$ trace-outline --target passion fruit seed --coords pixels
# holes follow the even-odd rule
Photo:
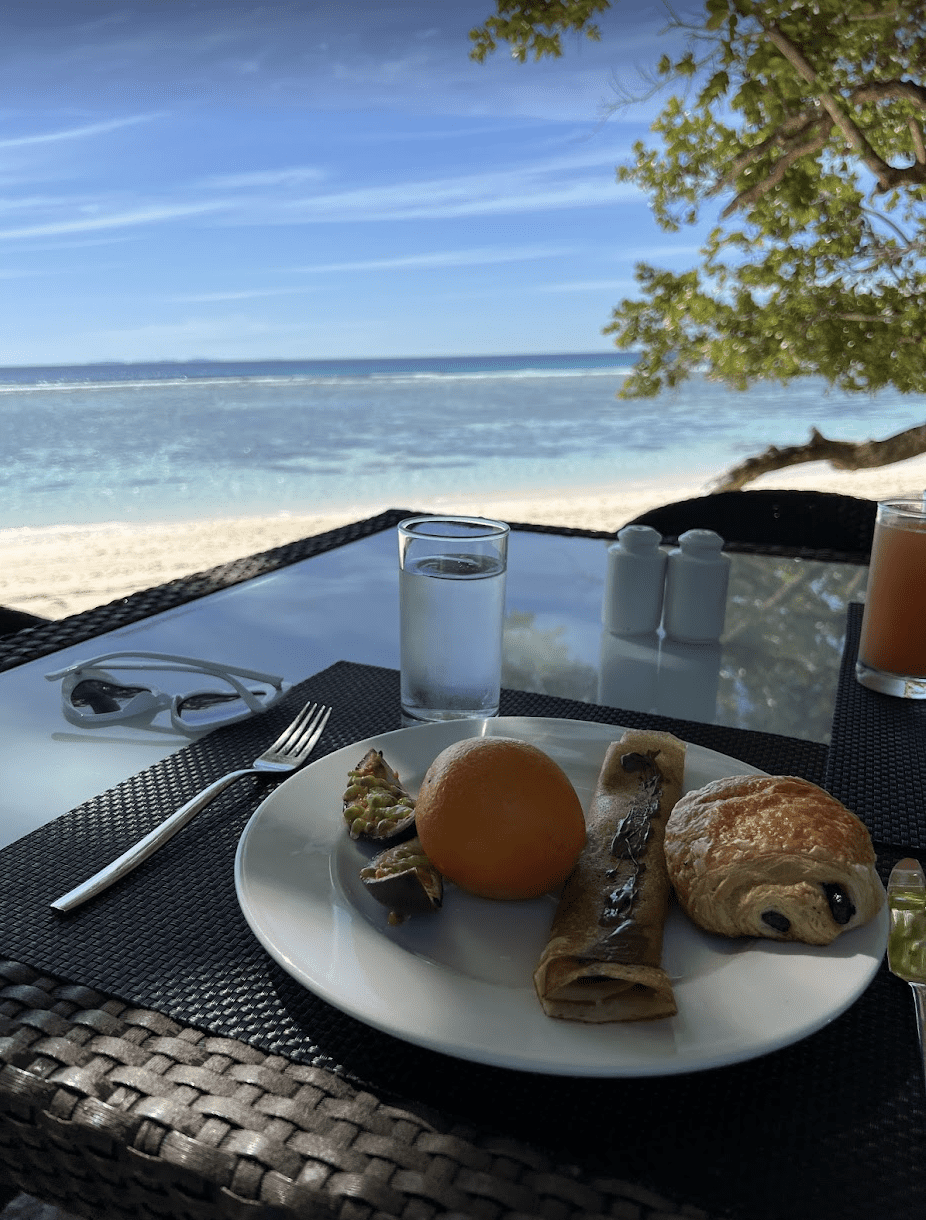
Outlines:
[[[397,854],[390,860],[376,861],[360,870],[360,876],[364,879],[378,879],[399,874],[413,870],[426,869],[432,869],[430,862],[423,853],[419,852],[401,856]]]

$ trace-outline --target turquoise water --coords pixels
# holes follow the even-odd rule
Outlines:
[[[616,483],[657,478],[708,479],[751,452],[806,440],[812,424],[827,435],[849,439],[889,435],[926,418],[926,402],[891,393],[852,397],[828,391],[813,378],[784,387],[765,383],[745,393],[733,393],[699,378],[653,400],[622,401],[615,398],[633,358],[617,353],[353,361],[127,364],[0,370],[0,419],[4,458],[0,472],[0,527],[116,521],[160,520],[286,512],[312,513],[371,501],[410,506],[426,496]]]

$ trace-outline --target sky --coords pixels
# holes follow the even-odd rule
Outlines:
[[[621,91],[642,91],[643,73],[680,43],[659,0],[618,0],[600,19],[602,42],[569,36],[561,59],[516,63],[504,45],[482,66],[470,59],[468,31],[495,10],[493,0],[279,0],[33,0],[0,0],[0,365],[50,365],[114,361],[308,359],[610,351],[613,341],[601,333],[619,299],[636,294],[632,267],[640,259],[677,270],[697,262],[698,232],[663,233],[637,188],[616,182],[615,169],[642,137],[666,97],[612,110]]]

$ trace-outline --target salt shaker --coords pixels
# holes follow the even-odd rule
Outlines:
[[[656,632],[661,619],[667,555],[659,549],[662,539],[658,531],[646,525],[628,525],[618,532],[617,541],[608,547],[608,562],[601,621],[610,633],[624,635],[634,635]]]
[[[712,530],[692,529],[679,536],[679,546],[671,551],[668,557],[663,625],[667,636],[683,642],[698,643],[717,641],[723,631],[730,566],[730,558],[722,553],[723,539]]]

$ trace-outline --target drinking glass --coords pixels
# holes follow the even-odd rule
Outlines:
[[[500,693],[502,640],[509,526],[501,522],[465,516],[419,516],[403,520],[398,527],[401,652],[401,705],[404,723],[442,721],[498,715]]]
[[[859,683],[879,692],[909,698],[926,698],[926,506],[923,499],[891,499],[878,504],[856,673]]]

